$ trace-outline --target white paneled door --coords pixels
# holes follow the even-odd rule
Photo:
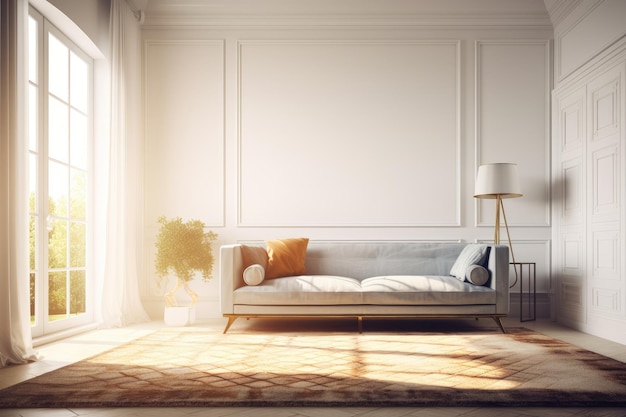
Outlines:
[[[572,326],[626,344],[626,331],[615,331],[626,328],[626,279],[624,272],[625,252],[624,237],[626,216],[624,191],[625,171],[624,127],[626,63],[626,52],[624,50],[576,81],[565,84],[555,91],[554,140],[555,164],[555,237],[557,241],[555,262],[556,292],[556,315],[558,320]]]

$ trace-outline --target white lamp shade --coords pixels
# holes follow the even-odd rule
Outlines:
[[[498,197],[503,198],[514,198],[522,196],[517,167],[517,165],[512,163],[495,163],[480,166],[478,172],[475,185],[475,191],[474,198],[494,199]]]

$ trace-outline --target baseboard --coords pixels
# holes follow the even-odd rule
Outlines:
[[[92,323],[60,331],[54,333],[33,338],[33,347],[37,347],[64,339],[94,330],[99,327],[99,323]]]

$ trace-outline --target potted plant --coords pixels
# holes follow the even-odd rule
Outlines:
[[[157,219],[161,226],[156,239],[156,253],[155,264],[159,287],[164,278],[172,274],[178,279],[173,289],[165,294],[168,307],[177,307],[175,295],[182,285],[191,299],[190,308],[196,304],[198,296],[188,285],[198,271],[205,282],[211,279],[214,262],[212,246],[218,235],[211,231],[205,232],[206,225],[200,220],[190,220],[184,223],[180,217],[168,220],[164,215]]]

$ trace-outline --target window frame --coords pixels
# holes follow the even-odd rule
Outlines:
[[[32,337],[39,337],[89,324],[94,321],[95,293],[95,275],[93,269],[93,219],[94,161],[93,157],[94,145],[94,99],[95,59],[89,55],[34,7],[30,5],[28,16],[37,22],[37,78],[37,148],[34,153],[29,147],[29,174],[31,170],[31,155],[37,154],[37,181],[35,213],[29,210],[29,216],[34,215],[36,219],[36,245],[41,245],[35,252],[35,280],[34,321],[31,325]],[[66,317],[55,321],[49,321],[49,276],[51,270],[48,257],[48,244],[42,241],[48,234],[48,225],[50,217],[48,181],[49,164],[51,159],[48,147],[49,141],[48,129],[49,125],[49,102],[51,94],[48,82],[48,44],[50,33],[71,51],[68,57],[68,67],[73,53],[87,64],[88,101],[86,110],[87,126],[86,163],[82,171],[87,177],[85,188],[85,235],[85,312],[75,316],[71,315],[70,301],[71,293],[66,291]],[[81,270],[81,268],[73,269],[71,263],[69,237],[71,233],[69,226],[77,221],[69,211],[65,216],[58,219],[66,222],[66,267],[58,269],[66,273],[66,290],[70,289],[72,271]],[[65,164],[68,174],[67,186],[70,187],[70,173],[77,169],[70,157],[71,151],[71,120],[70,115],[73,108],[70,98],[71,93],[68,85],[67,109],[69,113],[67,118],[68,138],[68,158]],[[29,96],[32,83],[30,79],[30,72],[27,77]],[[67,192],[69,210],[70,188]],[[68,70],[68,84],[70,81],[71,70]],[[29,62],[26,71],[31,71]],[[28,127],[32,127],[31,119]],[[33,274],[33,269],[28,270]],[[30,38],[28,44],[30,49]]]

